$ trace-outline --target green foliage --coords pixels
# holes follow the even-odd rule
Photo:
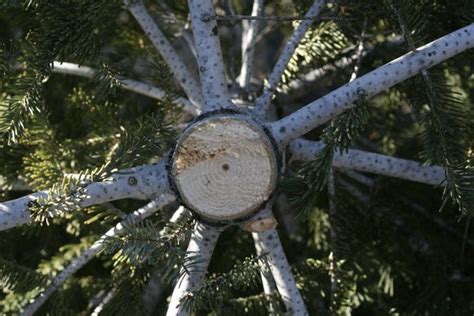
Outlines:
[[[311,28],[306,32],[302,40],[293,54],[285,70],[281,79],[281,85],[279,89],[284,92],[288,92],[290,88],[287,85],[291,80],[300,75],[309,69],[320,66],[334,60],[342,50],[348,45],[348,40],[338,25],[334,21],[320,23],[317,27]]]
[[[99,56],[103,44],[102,39],[105,32],[109,32],[113,27],[113,23],[118,13],[118,6],[116,1],[107,1],[79,0],[57,1],[36,0],[32,1],[28,9],[29,14],[33,15],[36,19],[37,24],[28,36],[29,43],[32,43],[35,54],[32,61],[33,65],[39,69],[44,69],[55,59],[62,61],[73,61],[81,64],[87,61],[95,60]]]
[[[148,116],[127,128],[122,128],[118,138],[118,142],[110,152],[104,165],[94,169],[82,171],[77,174],[72,175],[68,174],[64,175],[59,183],[54,183],[49,190],[47,198],[40,198],[30,203],[30,210],[35,221],[48,224],[48,220],[56,216],[63,216],[67,213],[80,207],[80,203],[87,197],[85,190],[88,184],[106,179],[114,172],[119,169],[132,167],[149,161],[151,157],[155,157],[161,151],[162,145],[162,139],[170,138],[174,134],[170,126],[164,123],[163,115],[158,114]],[[47,161],[51,161],[54,157],[48,157]]]
[[[261,256],[259,257],[247,258],[236,266],[229,272],[218,275],[213,275],[207,280],[205,282],[203,286],[197,290],[191,292],[184,296],[180,304],[183,304],[186,310],[206,310],[213,309],[222,305],[233,296],[233,292],[237,289],[243,289],[256,288],[259,283],[261,265],[266,266],[266,256]]]
[[[162,151],[163,142],[170,139],[175,135],[173,129],[166,120],[163,114],[160,113],[147,116],[133,124],[121,129],[118,139],[120,140],[110,153],[105,165],[112,170],[120,168],[127,168],[148,162],[150,158],[157,157]]]
[[[97,73],[95,75],[94,80],[97,84],[97,96],[103,97],[109,95],[115,95],[119,87],[120,89],[122,85],[120,81],[118,72],[113,69],[108,65],[103,62],[98,69]]]
[[[36,219],[54,224],[40,227],[27,226],[0,232],[0,314],[15,315],[39,294],[52,278],[109,228],[144,203],[132,200],[117,201],[75,212],[85,186],[92,181],[101,181],[117,170],[151,162],[164,155],[175,131],[187,122],[173,100],[183,95],[170,71],[144,33],[119,1],[91,0],[48,1],[44,0],[0,0],[0,153],[1,199],[14,199],[29,191],[52,189],[50,198],[30,207]],[[426,162],[447,165],[447,192],[466,214],[473,202],[473,180],[468,154],[474,134],[472,58],[466,55],[449,60],[441,68],[384,92],[367,105],[362,90],[359,104],[322,129],[305,135],[309,139],[323,140],[327,144],[318,157],[291,174],[286,188],[291,204],[279,199],[276,215],[281,239],[310,315],[456,315],[473,314],[472,260],[473,230],[448,202],[442,213],[436,213],[442,203],[442,190],[391,178],[370,177],[369,185],[354,180],[349,173],[335,171],[336,196],[330,199],[337,212],[330,214],[325,192],[333,155],[350,146],[416,160],[421,155]],[[279,118],[347,82],[348,71],[334,66],[339,57],[353,54],[353,44],[360,41],[362,21],[368,20],[363,42],[367,49],[360,63],[361,74],[405,53],[426,42],[473,22],[474,2],[462,0],[411,1],[405,0],[380,1],[344,0],[327,4],[322,15],[343,19],[314,25],[294,54],[275,101]],[[166,212],[159,212],[141,226],[127,228],[125,236],[107,239],[105,251],[82,268],[37,312],[42,315],[88,315],[103,302],[101,315],[124,315],[163,314],[180,268],[187,268],[199,259],[198,254],[186,254],[184,250],[192,225],[190,221],[165,226]],[[261,294],[259,262],[266,260],[248,256],[254,251],[250,234],[241,234],[234,226],[221,236],[213,257],[205,286],[186,297],[199,315],[254,315],[283,314],[284,308],[280,297]],[[181,33],[188,17],[187,0],[144,2],[192,70]],[[293,27],[290,23],[261,22],[254,76],[262,81]],[[226,64],[237,64],[239,24],[218,22]],[[119,82],[123,77],[152,83],[165,91],[168,97],[158,101],[123,90]],[[93,80],[49,72],[53,59],[93,66],[98,72]],[[265,2],[265,15],[303,15],[313,0]],[[327,65],[329,70],[306,90],[290,92],[286,84],[302,74]],[[157,307],[152,312],[142,301],[152,275],[159,275],[161,295],[156,299]],[[308,219],[305,223],[296,223],[281,214],[290,207]],[[237,13],[249,14],[252,2],[231,1]],[[337,292],[331,293],[330,274],[335,271]],[[230,14],[227,3],[218,5],[218,14]],[[330,252],[336,255],[335,270],[329,263]],[[370,111],[370,127],[366,122]]]
[[[469,108],[446,82],[444,71],[435,71],[422,70],[420,74],[420,78],[417,85],[421,91],[413,98],[416,105],[421,109],[423,130],[421,137],[424,147],[421,156],[428,163],[442,165],[446,170],[447,180],[446,189],[444,195],[445,199],[450,196],[464,214],[474,215],[474,169],[469,165],[467,156],[468,148],[468,141],[467,137]],[[415,7],[407,1],[398,1],[394,3],[389,0],[389,6],[393,13],[405,39],[408,47],[412,50],[425,41],[429,32],[427,19],[420,18],[420,14],[426,10],[428,4],[423,2]]]
[[[172,280],[176,278],[178,274],[179,268],[183,268],[185,271],[195,263],[199,258],[199,254],[187,254],[181,247],[188,238],[191,228],[191,222],[177,223],[168,223],[161,233],[151,221],[145,221],[136,225],[127,228],[125,232],[119,237],[110,237],[105,239],[104,244],[104,254],[113,256],[115,266],[140,266],[144,264],[151,266],[159,267],[163,269],[163,279]]]
[[[213,315],[242,315],[243,310],[247,314],[256,316],[260,315],[262,316],[271,314],[272,315],[285,315],[284,308],[280,298],[277,293],[272,295],[259,294],[245,297],[240,297],[236,299],[229,299],[221,303],[216,312],[210,314]]]
[[[26,74],[15,81],[14,92],[1,100],[0,105],[0,134],[6,134],[9,142],[12,143],[17,143],[22,136],[24,135],[26,127],[34,115],[40,113],[42,108],[42,96],[41,98],[42,83],[45,77],[40,75]]]
[[[9,49],[5,43],[0,42],[0,74],[2,77],[7,75],[6,74],[10,71],[11,64],[10,66],[11,53]]]
[[[368,121],[369,116],[364,91],[359,91],[359,100],[355,102],[355,106],[344,112],[335,119],[325,128],[321,137],[325,144],[321,151],[313,160],[303,163],[296,175],[290,175],[283,180],[283,188],[288,194],[290,202],[295,213],[305,220],[315,209],[321,192],[325,190],[330,172],[332,168],[332,162],[335,151],[339,150],[341,152],[348,150],[354,139],[362,133]]]
[[[17,263],[5,260],[0,258],[0,282],[1,288],[5,291],[10,291],[18,293],[24,293],[31,290],[32,285],[44,284],[46,280],[45,276],[33,270],[26,267],[21,266]]]

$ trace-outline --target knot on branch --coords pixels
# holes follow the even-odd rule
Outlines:
[[[205,13],[201,15],[201,21],[206,23],[211,21],[216,18],[216,15],[213,15]]]

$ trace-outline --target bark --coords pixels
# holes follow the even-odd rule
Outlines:
[[[122,85],[123,89],[143,95],[155,99],[162,99],[166,96],[166,92],[157,87],[147,83],[125,78],[119,78],[119,80]],[[92,79],[97,73],[96,69],[90,67],[67,62],[54,62],[53,65],[52,72],[62,74],[73,75]],[[198,115],[200,112],[200,108],[191,103],[188,99],[180,97],[174,100],[175,103],[183,107],[184,111],[193,115]]]
[[[286,144],[291,140],[299,137],[335,117],[345,110],[353,106],[355,101],[362,97],[367,98],[374,96],[407,79],[418,74],[422,70],[430,68],[462,52],[474,47],[474,24],[471,24],[438,39],[392,61],[337,89],[307,105],[290,115],[278,121],[271,124],[272,132],[281,144]]]
[[[120,222],[108,231],[88,249],[82,252],[80,256],[75,259],[59,274],[53,278],[49,286],[30,304],[25,308],[22,314],[24,316],[33,315],[47,300],[54,292],[64,284],[66,280],[86,264],[98,253],[103,249],[104,241],[108,238],[116,236],[122,233],[127,228],[143,220],[153,214],[161,208],[175,200],[174,196],[168,195],[162,195],[157,199],[152,201],[143,207],[128,215],[126,219]]]
[[[263,289],[265,295],[272,295],[277,292],[276,284],[270,272],[267,267],[264,263],[259,263],[260,268],[260,272]],[[265,252],[262,245],[261,236],[258,234],[252,234],[254,241],[257,256],[264,256]],[[274,307],[270,306],[269,314],[274,316],[275,309]]]
[[[166,62],[175,76],[192,103],[199,107],[202,105],[202,97],[199,85],[196,81],[163,33],[161,31],[141,0],[124,0],[124,3],[130,12],[135,18],[139,24]]]
[[[337,214],[337,210],[335,201],[336,197],[336,191],[335,184],[334,171],[331,169],[328,181],[329,210],[330,228],[330,246],[331,250],[328,258],[329,264],[330,288],[330,301],[332,306],[336,306],[337,294],[337,265],[338,257],[336,252],[337,244],[336,218]]]
[[[86,197],[77,202],[81,208],[89,206],[126,198],[143,199],[151,199],[155,197],[160,193],[166,193],[170,191],[164,160],[156,164],[142,166],[117,172],[108,179],[102,182],[94,182],[85,187],[84,192]],[[31,214],[29,210],[29,203],[39,198],[47,198],[49,192],[45,191],[41,191],[13,200],[7,201],[0,203],[0,231],[5,230],[20,225],[31,222]]]
[[[281,54],[272,72],[268,78],[267,84],[265,86],[262,95],[257,99],[255,108],[254,110],[257,115],[264,117],[269,106],[274,92],[280,81],[282,75],[295,50],[306,32],[315,20],[303,20],[298,26],[288,41]],[[318,15],[325,3],[325,0],[315,0],[304,17],[314,17]]]
[[[433,185],[442,185],[445,180],[445,173],[443,168],[438,166],[422,166],[419,162],[398,158],[357,150],[348,150],[348,152],[336,152],[333,159],[333,167],[340,168],[349,169],[366,172],[387,176]],[[325,145],[321,142],[315,142],[301,139],[297,139],[290,143],[289,149],[294,160],[311,160],[315,158]]]
[[[254,54],[256,42],[256,36],[258,31],[259,21],[257,20],[251,20],[248,25],[248,29],[243,28],[242,41],[242,64],[238,81],[241,88],[246,88],[250,81],[252,76],[252,72],[254,65]],[[264,0],[254,0],[251,15],[254,16],[258,16],[262,15],[264,7]]]
[[[146,308],[146,312],[151,316],[160,298],[163,294],[166,288],[166,284],[162,283],[162,277],[161,268],[158,268],[153,274],[149,281],[144,290],[143,297],[143,304]],[[180,206],[174,213],[169,220],[170,223],[175,223],[183,221],[189,215],[189,211],[182,206]],[[160,237],[166,231],[162,230],[159,233]]]
[[[271,271],[276,284],[276,286],[287,309],[288,315],[308,315],[306,308],[300,293],[288,262],[276,229],[271,230],[259,233],[252,233],[252,235],[260,240],[263,252],[268,253],[268,259]],[[258,237],[254,235],[259,235]]]
[[[195,262],[193,262],[192,266],[188,267],[188,271],[182,271],[182,277],[178,279],[172,294],[167,313],[168,316],[172,316],[177,315],[181,316],[190,315],[191,311],[187,310],[181,303],[182,298],[190,292],[201,287],[217,241],[220,234],[225,228],[212,226],[198,222],[192,235],[187,249],[187,253],[192,256],[198,255]]]
[[[219,37],[219,32],[216,20],[207,20],[206,17],[210,17],[216,15],[211,0],[189,0],[188,2],[191,18],[196,49],[197,50],[199,71],[202,88],[202,94],[204,98],[204,103],[203,112],[215,110],[222,108],[232,107],[225,76],[225,71]]]

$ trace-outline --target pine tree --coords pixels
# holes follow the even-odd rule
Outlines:
[[[474,170],[471,162],[474,131],[473,91],[474,2],[462,0],[305,1],[117,0],[2,0],[0,4],[0,311],[4,315],[281,315],[470,315],[474,313],[474,237],[470,224],[474,211]]]

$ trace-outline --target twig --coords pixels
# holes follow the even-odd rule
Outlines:
[[[175,76],[192,103],[201,109],[202,101],[202,97],[199,85],[195,80],[193,76],[189,71],[170,43],[161,31],[141,0],[124,0],[124,3],[130,12],[135,18],[144,31],[166,62]]]
[[[256,16],[252,14],[251,16],[247,15],[207,15],[202,18],[205,22],[214,20],[219,21],[240,21],[244,20],[257,21],[266,21],[283,22],[306,21],[342,21],[350,21],[353,19],[333,16],[320,16],[316,15],[312,16]]]
[[[104,241],[108,238],[119,235],[128,227],[132,226],[153,214],[159,209],[175,200],[175,197],[170,195],[163,195],[127,216],[127,218],[119,223],[108,231],[88,249],[82,252],[80,256],[75,259],[59,274],[53,278],[49,286],[30,304],[25,308],[22,314],[24,316],[29,316],[34,314],[46,301],[54,292],[64,284],[67,279],[81,268],[93,258],[98,253],[103,249]]]
[[[157,87],[146,83],[130,79],[123,78],[119,78],[119,80],[122,85],[123,89],[143,95],[158,100],[162,99],[166,96],[166,92]],[[88,78],[93,78],[97,72],[94,68],[87,66],[81,66],[77,64],[66,62],[60,62],[54,61],[52,71],[54,73],[72,75]],[[188,100],[185,98],[179,97],[174,100],[174,102],[183,107],[183,110],[193,115],[197,115],[200,113],[200,109],[194,105]]]
[[[240,72],[238,79],[240,87],[246,88],[250,81],[252,75],[252,71],[254,66],[253,62],[254,58],[255,43],[259,25],[258,20],[252,20],[248,25],[248,29],[244,28],[242,32],[242,64]],[[252,16],[259,17],[263,12],[263,0],[254,0],[252,10]]]
[[[314,20],[310,19],[300,23],[288,41],[271,73],[265,86],[262,95],[257,99],[254,111],[258,116],[264,117],[269,106],[274,92],[288,63],[301,40],[306,32],[312,24]],[[325,3],[323,0],[315,0],[305,16],[310,17],[317,16]]]
[[[302,75],[298,78],[291,80],[287,85],[291,91],[292,97],[294,94],[299,95],[299,90],[307,87],[313,84],[318,80],[325,76],[329,73],[334,71],[338,69],[343,69],[357,62],[359,58],[361,62],[362,59],[369,55],[374,51],[375,47],[366,45],[364,49],[361,53],[357,52],[357,47],[355,48],[356,52],[349,56],[342,57],[336,61],[332,64],[327,64],[319,68],[314,69]],[[404,42],[401,38],[395,38],[397,39],[390,40],[383,42],[383,46],[387,48],[398,46]]]
[[[331,250],[329,256],[329,264],[330,288],[330,299],[331,305],[335,306],[336,302],[337,294],[337,265],[338,257],[336,253],[337,242],[336,223],[336,214],[337,210],[335,201],[336,197],[335,186],[334,172],[333,168],[330,172],[328,180],[329,209],[330,229],[330,244]]]
[[[114,289],[111,290],[111,291],[105,294],[100,302],[99,302],[90,315],[93,316],[99,316],[102,311],[107,304],[112,300],[116,293]]]
[[[144,290],[143,297],[143,304],[147,311],[150,316],[153,312],[155,307],[159,300],[159,298],[163,293],[165,289],[165,285],[162,281],[162,277],[161,268],[158,268],[153,274],[146,286]],[[189,213],[182,205],[173,213],[168,223],[175,223],[183,221],[187,217]],[[163,229],[159,232],[159,236],[163,236],[165,229]]]
[[[278,121],[271,124],[271,130],[281,144],[286,144],[291,140],[301,136],[331,119],[350,107],[354,106],[353,102],[359,99],[361,95],[367,98],[374,96],[407,79],[417,74],[422,70],[432,67],[464,51],[474,47],[474,23],[442,37],[388,63],[341,87],[319,99],[305,106],[294,113]]]

